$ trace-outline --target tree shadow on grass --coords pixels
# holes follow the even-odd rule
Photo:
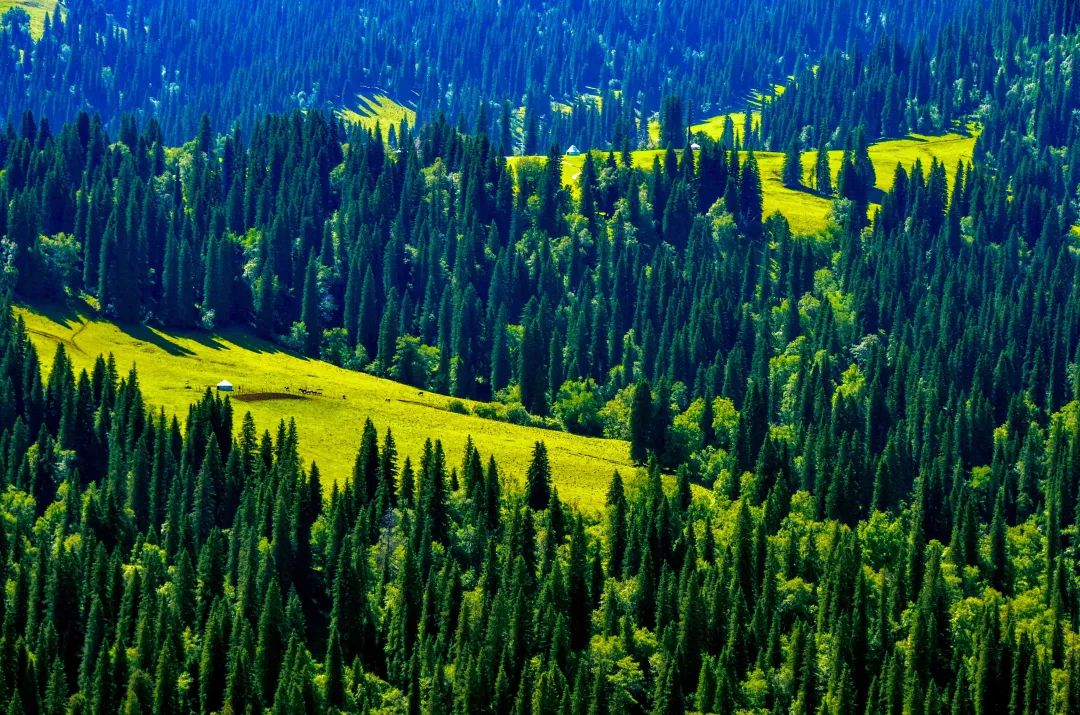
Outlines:
[[[73,298],[67,301],[33,302],[18,302],[19,306],[44,317],[61,328],[76,331],[71,339],[58,338],[76,348],[74,341],[80,329],[89,322],[97,320],[112,322],[119,330],[133,339],[155,346],[172,356],[195,356],[195,352],[169,337],[181,338],[195,342],[204,347],[216,351],[228,349],[232,345],[255,354],[287,354],[302,360],[310,359],[303,355],[257,337],[247,331],[234,327],[227,328],[216,334],[196,329],[170,329],[164,326],[135,323],[121,323],[100,315],[96,310],[82,299]]]
[[[308,356],[284,346],[259,337],[248,331],[232,328],[222,332],[219,336],[237,347],[253,353],[270,355],[275,354],[286,355],[299,360],[306,361],[313,359]]]
[[[53,323],[65,329],[71,329],[76,325],[81,323],[83,318],[75,307],[63,302],[46,302],[24,303],[20,302],[16,304],[29,311],[43,316]]]
[[[187,330],[174,332],[176,336],[191,340],[206,348],[217,351],[226,350],[233,346],[237,347],[252,353],[261,354],[285,353],[292,354],[291,352],[279,346],[256,337],[239,328],[231,327],[222,330],[216,333],[212,333],[200,330]]]
[[[284,352],[289,352],[278,346],[256,337],[247,332],[236,329],[230,329],[220,335],[234,345],[244,350],[258,354],[265,353],[270,354]]]
[[[217,350],[224,350],[227,346],[217,340],[213,334],[201,331],[193,331],[186,331],[176,332],[175,335],[180,336],[193,341],[208,349]]]
[[[253,353],[268,353],[283,352],[277,346],[253,337],[239,329],[229,328],[217,333],[213,333],[196,329],[169,329],[157,327],[152,329],[146,326],[119,326],[125,332],[139,339],[156,345],[175,355],[194,355],[195,352],[169,339],[169,337],[180,338],[194,342],[205,348],[216,351],[227,350],[231,344]],[[133,331],[139,331],[138,336],[134,335]]]
[[[194,356],[194,352],[172,341],[143,324],[126,324],[116,323],[117,328],[130,337],[138,341],[152,345],[175,357]]]

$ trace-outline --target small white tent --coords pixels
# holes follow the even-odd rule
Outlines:
[[[217,390],[221,392],[233,392],[233,384],[225,380],[223,380],[217,384]]]
[[[566,151],[566,156],[576,156],[581,154],[581,152],[575,145],[571,145]]]

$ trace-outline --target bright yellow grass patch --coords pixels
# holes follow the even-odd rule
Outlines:
[[[923,170],[928,171],[934,158],[945,164],[950,187],[957,162],[970,163],[977,133],[973,131],[970,135],[950,134],[936,136],[912,135],[904,139],[888,140],[869,145],[869,153],[877,178],[876,186],[883,191],[890,191],[897,162],[910,171],[918,159],[922,162]],[[806,189],[790,189],[782,185],[783,152],[755,151],[762,181],[764,212],[766,216],[778,211],[785,216],[796,233],[814,233],[826,227],[832,201]],[[563,180],[575,194],[585,155],[563,157]],[[631,152],[633,166],[651,170],[655,157],[663,160],[664,150],[643,150]],[[812,174],[816,158],[816,150],[802,154],[804,178]],[[842,159],[842,151],[829,151],[830,167],[835,181]],[[544,157],[508,157],[511,168],[530,161],[544,161]],[[723,125],[723,116],[707,121],[718,137]],[[743,115],[739,113],[733,116],[737,135],[741,132]],[[606,153],[594,151],[594,162],[606,161]]]
[[[924,172],[928,172],[934,159],[944,164],[950,190],[957,162],[970,163],[976,135],[947,134],[938,136],[912,135],[903,139],[883,141],[870,145],[868,152],[876,173],[876,187],[884,192],[891,191],[896,165],[901,164],[909,172],[917,161],[921,161]],[[832,201],[807,190],[790,189],[782,185],[783,153],[774,152],[756,152],[763,185],[765,216],[777,210],[785,216],[796,232],[811,233],[825,228]],[[812,174],[816,160],[817,151],[802,153],[804,180]],[[830,166],[835,184],[844,152],[837,150],[829,151]],[[877,204],[873,204],[870,209],[872,213]]]
[[[245,411],[251,412],[259,429],[275,430],[279,420],[295,417],[303,458],[317,461],[327,484],[351,474],[364,420],[370,416],[382,436],[388,426],[393,430],[402,462],[407,454],[416,464],[427,436],[442,438],[450,466],[460,465],[465,441],[470,434],[484,458],[493,453],[502,471],[511,479],[523,480],[535,441],[543,440],[549,451],[555,482],[561,498],[591,512],[602,508],[608,483],[615,468],[636,481],[625,442],[581,437],[566,433],[512,425],[447,411],[450,398],[375,377],[291,355],[236,331],[215,335],[194,332],[171,334],[147,327],[126,328],[73,313],[47,313],[20,306],[15,311],[25,319],[46,370],[51,366],[56,344],[62,341],[76,369],[91,368],[96,355],[113,353],[123,375],[135,364],[146,400],[155,408],[161,407],[183,419],[189,406],[207,387],[227,379],[242,390],[234,396],[259,392],[283,392],[286,385],[294,395],[300,388],[323,390],[323,395],[304,399],[278,399],[254,402],[233,401],[237,428]]]
[[[0,0],[0,16],[12,7],[22,7],[30,16],[31,35],[36,39],[40,38],[44,29],[44,22],[46,14],[51,15],[56,8],[57,0]]]
[[[369,130],[373,130],[378,123],[383,132],[388,132],[390,126],[398,127],[403,120],[410,126],[415,124],[417,112],[409,107],[398,103],[385,95],[379,94],[372,97],[360,96],[358,109],[343,109],[339,111],[340,116],[347,121],[357,123]]]
[[[740,111],[711,117],[691,126],[691,134],[702,134],[714,140],[720,140],[726,120],[729,116],[732,120],[735,137],[741,142],[743,137],[743,132],[745,120],[745,112]],[[752,123],[755,129],[760,125],[760,111],[752,111],[751,116]]]

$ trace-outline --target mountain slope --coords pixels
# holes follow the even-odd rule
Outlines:
[[[72,312],[45,312],[23,306],[15,310],[25,321],[47,371],[57,344],[62,344],[76,369],[91,369],[98,354],[114,354],[120,374],[125,375],[136,365],[141,387],[151,405],[182,418],[205,390],[226,378],[242,390],[234,394],[234,410],[238,418],[250,410],[260,429],[274,429],[280,419],[295,418],[303,457],[317,462],[327,481],[342,481],[351,473],[365,418],[370,417],[380,430],[391,428],[400,454],[418,460],[426,437],[437,433],[443,441],[450,466],[460,465],[463,446],[470,435],[483,455],[494,454],[503,473],[516,480],[524,477],[535,441],[544,441],[551,459],[554,482],[564,500],[590,510],[603,506],[604,492],[615,468],[627,476],[632,474],[626,443],[492,421],[449,411],[450,398],[372,376],[297,357],[235,330],[217,336],[195,332],[169,333],[141,326],[129,329]],[[298,396],[300,388],[321,391],[322,395]]]

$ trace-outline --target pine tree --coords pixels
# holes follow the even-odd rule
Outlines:
[[[492,330],[491,370],[490,381],[491,391],[495,393],[504,388],[509,382],[511,370],[506,331],[506,311],[505,306],[501,306]]]
[[[637,464],[644,464],[647,460],[652,441],[653,419],[654,421],[652,394],[648,384],[643,381],[638,383],[634,390],[630,416],[630,459]]]
[[[663,148],[681,149],[685,146],[686,136],[683,103],[681,97],[673,95],[667,95],[662,99],[659,119],[660,129],[659,146]]]
[[[627,546],[628,535],[627,504],[621,477],[618,471],[615,471],[608,489],[606,501],[608,508],[608,576],[617,579],[621,577],[624,567],[624,556]]]
[[[819,145],[816,153],[814,174],[815,188],[818,194],[823,196],[830,197],[833,195],[833,183],[827,144],[823,137]]]
[[[252,673],[260,701],[266,705],[271,704],[277,687],[280,668],[284,658],[286,644],[283,629],[283,616],[280,591],[276,580],[272,580],[264,598],[258,625],[258,639]]]
[[[174,225],[169,232],[166,242],[166,250],[163,264],[162,283],[162,298],[159,311],[159,316],[166,325],[174,325],[179,323],[180,317],[180,285],[181,277],[179,273],[180,269],[180,250]]]
[[[272,263],[265,259],[259,280],[256,306],[255,327],[257,334],[264,338],[269,338],[273,336],[275,328],[275,277],[272,270]]]
[[[436,441],[432,449],[429,441],[425,445],[425,452],[421,467],[419,499],[418,511],[424,516],[430,528],[430,538],[443,544],[449,543],[449,496],[447,492],[445,469],[445,463],[441,441]]]
[[[757,238],[761,235],[763,212],[763,195],[760,175],[756,158],[751,151],[744,163],[740,172],[739,191],[739,208],[738,215],[741,220],[740,226],[750,238]]]
[[[552,493],[551,486],[552,475],[546,447],[543,442],[538,441],[534,443],[531,460],[526,477],[526,499],[529,506],[536,511],[547,509],[550,502]]]
[[[155,688],[153,696],[152,712],[167,715],[179,712],[176,689],[176,666],[170,643],[166,641],[163,645],[158,658],[155,676]]]
[[[801,146],[797,135],[789,143],[785,152],[783,165],[781,175],[783,185],[789,188],[797,188],[801,186],[802,182],[802,175]]]
[[[318,277],[318,264],[313,251],[308,261],[304,279],[301,318],[305,328],[305,338],[303,346],[304,354],[310,357],[318,357],[322,335],[322,321],[320,313],[320,291]]]
[[[990,551],[987,566],[988,575],[991,585],[1005,595],[1011,594],[1010,563],[1007,550],[1005,517],[1004,512],[1004,487],[998,493],[995,504],[990,530]]]
[[[522,404],[531,413],[542,416],[548,414],[546,357],[547,349],[539,316],[524,322],[524,332],[519,354],[518,382],[520,387]],[[530,314],[527,308],[526,315]]]

